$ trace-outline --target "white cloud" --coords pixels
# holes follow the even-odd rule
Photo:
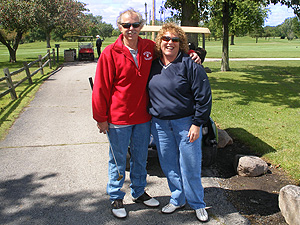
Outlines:
[[[265,21],[265,25],[268,26],[275,26],[279,25],[283,23],[285,19],[296,16],[295,15],[293,9],[289,8],[287,6],[279,4],[273,5],[275,4],[271,4],[266,8],[268,8],[272,11],[268,13],[268,17]]]

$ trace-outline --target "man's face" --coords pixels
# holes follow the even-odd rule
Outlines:
[[[125,39],[130,40],[137,40],[141,29],[143,27],[139,26],[135,28],[134,28],[135,24],[140,22],[138,16],[135,14],[124,14],[121,18],[121,24],[127,24],[127,27],[129,23],[130,25],[130,27],[128,28],[126,28],[121,25],[119,26],[122,33]],[[133,23],[134,25],[132,25]]]

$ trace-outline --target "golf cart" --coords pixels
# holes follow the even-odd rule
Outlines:
[[[93,36],[79,36],[78,39],[78,57],[79,61],[85,60],[89,60],[94,61],[94,57],[93,40]]]

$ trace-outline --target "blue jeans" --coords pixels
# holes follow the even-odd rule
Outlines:
[[[109,180],[107,186],[107,192],[110,196],[110,200],[113,201],[117,199],[124,199],[125,193],[121,189],[124,183],[125,178],[126,162],[126,157],[128,150],[128,146],[130,146],[131,157],[130,162],[130,173],[131,185],[130,183],[132,198],[136,198],[140,196],[144,193],[144,189],[147,183],[146,182],[147,173],[146,166],[148,154],[148,147],[150,135],[150,122],[140,124],[132,125],[121,128],[109,128],[109,137],[112,147],[117,163],[120,173],[124,178],[117,182],[118,177],[119,177],[116,165],[110,149],[109,154],[109,161],[108,172]]]
[[[152,122],[151,131],[156,144],[161,167],[164,173],[167,178],[169,187],[171,192],[170,203],[176,206],[183,206],[187,201],[191,208],[195,209],[204,208],[206,205],[203,199],[204,197],[204,190],[201,181],[201,168],[202,152],[201,148],[202,132],[202,125],[200,128],[200,137],[195,141],[193,143],[189,142],[188,132],[192,124],[192,117],[188,117],[171,120],[162,120],[153,117]]]

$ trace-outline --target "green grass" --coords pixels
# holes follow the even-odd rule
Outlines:
[[[274,38],[268,39],[260,38],[256,44],[255,39],[248,37],[242,37],[240,38],[235,38],[235,44],[229,46],[229,57],[234,58],[255,58],[259,57],[264,58],[294,58],[300,57],[300,39],[296,39],[291,41],[285,39],[283,40],[279,38]],[[207,58],[222,58],[222,41],[212,41],[206,40],[205,44],[207,52]]]
[[[207,62],[203,64],[214,71],[207,76],[209,76],[213,93],[213,102],[212,117],[222,129],[226,129],[232,136],[251,147],[253,151],[258,153],[274,165],[279,165],[285,170],[300,184],[300,128],[299,124],[300,118],[300,65],[298,61],[264,61],[244,61],[240,62],[230,62],[231,72],[220,72],[220,63],[212,62]]]
[[[206,61],[203,65],[211,68],[213,72],[208,74],[213,92],[213,102],[212,117],[222,129],[226,129],[232,136],[247,145],[254,151],[259,154],[265,159],[275,165],[280,165],[296,182],[300,183],[300,128],[299,124],[300,118],[300,61],[230,61],[231,72],[220,72],[220,62],[210,62]],[[255,44],[255,39],[247,37],[235,38],[235,45],[230,46],[230,58],[281,57],[285,58],[300,57],[300,40],[287,41],[277,38],[261,39]],[[43,76],[37,74],[34,78],[34,84],[29,86],[27,81],[17,89],[18,99],[12,102],[9,95],[0,99],[0,138],[4,137],[7,131],[24,107],[29,103],[47,75]],[[10,72],[22,67],[22,61],[31,61],[36,60],[39,54],[45,55],[47,50],[45,41],[20,45],[17,55],[18,63],[14,64],[8,63],[8,52],[4,46],[0,44],[0,77],[4,76],[2,68],[9,67]],[[207,58],[221,58],[221,41],[214,41],[206,40]],[[64,49],[74,48],[78,46],[76,42],[60,42],[60,62],[63,62]],[[116,37],[105,39],[102,49],[115,41]],[[0,82],[0,92],[3,87]],[[45,74],[52,71],[48,69]],[[52,45],[54,48],[55,41]]]

